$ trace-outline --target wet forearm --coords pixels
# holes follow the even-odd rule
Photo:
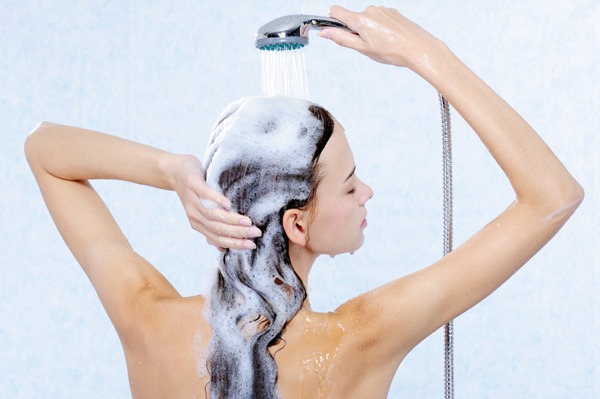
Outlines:
[[[173,189],[172,179],[169,170],[169,166],[173,161],[174,155],[155,148],[106,134],[84,129],[45,122],[36,127],[27,140],[26,147],[27,158],[34,169],[38,167],[55,176],[67,180],[110,179],[122,180],[164,189]]]
[[[508,177],[515,191],[518,200],[524,201],[562,203],[573,201],[583,194],[580,187],[560,161],[526,121],[519,114],[468,68],[440,41],[433,55],[423,60],[411,68],[435,87],[452,105],[471,126]]]

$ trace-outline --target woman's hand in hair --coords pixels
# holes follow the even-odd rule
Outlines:
[[[418,25],[405,17],[396,10],[391,8],[370,6],[360,13],[350,11],[339,6],[333,6],[330,10],[330,16],[343,22],[357,34],[334,28],[322,29],[320,36],[332,40],[341,46],[354,49],[378,62],[403,67],[407,67],[414,70],[428,63],[430,58],[436,55],[438,48],[444,44]]]
[[[262,235],[259,229],[252,226],[252,222],[249,218],[230,211],[231,203],[226,197],[208,187],[205,182],[201,162],[194,155],[175,155],[171,160],[171,168],[175,189],[182,203],[192,228],[204,235],[208,243],[222,251],[226,248],[245,249],[255,249],[255,244],[249,239]]]

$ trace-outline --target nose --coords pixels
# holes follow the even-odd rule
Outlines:
[[[359,203],[361,206],[365,205],[367,201],[371,199],[373,196],[373,192],[372,188],[361,180],[357,178],[359,185],[360,192],[359,199]]]

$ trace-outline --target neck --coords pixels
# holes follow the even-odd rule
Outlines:
[[[291,262],[296,272],[302,281],[307,293],[307,297],[302,307],[310,308],[308,297],[308,280],[309,274],[315,261],[319,255],[311,251],[306,248],[290,242],[289,245],[289,253]]]

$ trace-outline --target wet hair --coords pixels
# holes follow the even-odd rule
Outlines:
[[[207,183],[230,199],[234,211],[249,216],[264,235],[255,239],[257,248],[253,250],[227,250],[220,256],[216,282],[210,294],[210,319],[212,334],[207,365],[210,373],[210,398],[256,399],[280,398],[276,385],[278,369],[275,361],[268,348],[277,342],[285,325],[296,315],[306,297],[306,290],[290,261],[288,239],[282,226],[283,213],[289,209],[305,209],[313,204],[319,179],[318,159],[333,131],[334,122],[328,111],[307,101],[289,97],[251,97],[234,102],[225,109],[213,128],[204,163]]]

